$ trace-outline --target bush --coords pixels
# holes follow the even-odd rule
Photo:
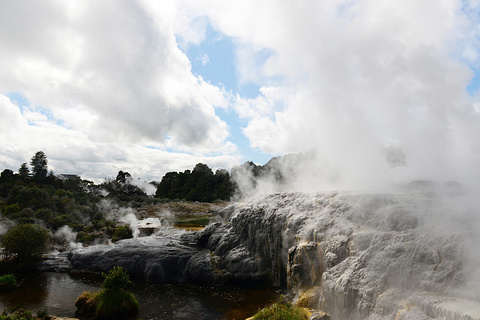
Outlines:
[[[17,285],[17,283],[13,274],[6,274],[1,276],[0,277],[0,291],[3,290],[9,290],[15,288]]]
[[[261,310],[253,316],[253,320],[308,320],[308,316],[303,309],[298,307],[294,307],[291,303],[283,301],[283,299],[277,303],[267,307]]]
[[[133,316],[137,313],[139,308],[139,304],[132,293],[124,290],[118,291],[112,291],[102,290],[98,295],[98,299],[99,301],[96,310],[96,319],[127,319]]]
[[[115,291],[126,290],[131,284],[128,274],[124,271],[122,267],[115,267],[110,270],[108,274],[102,274],[104,281],[102,287],[107,291]]]
[[[9,315],[4,311],[0,316],[0,320],[36,320],[33,316],[32,312],[28,310],[21,309],[17,309],[14,313]]]
[[[119,240],[125,239],[132,238],[132,232],[130,228],[126,226],[119,226],[114,229],[113,234],[112,241],[115,242]]]
[[[48,315],[48,310],[46,309],[41,309],[36,312],[36,317],[42,319],[46,318]]]
[[[38,225],[32,224],[20,224],[8,230],[3,237],[1,242],[1,246],[3,249],[3,253],[7,258],[11,258],[21,264],[27,264],[34,263],[46,250],[49,238],[49,234],[47,230]]]
[[[98,319],[128,319],[132,317],[138,312],[139,304],[132,293],[125,290],[131,283],[128,274],[120,267],[115,267],[106,274],[102,274],[104,280],[101,291],[97,293],[85,292],[78,298],[75,304],[78,313],[84,315]]]
[[[75,305],[77,309],[77,313],[88,317],[93,317],[95,316],[98,303],[98,293],[91,292],[85,291],[78,297],[75,303]]]
[[[76,240],[84,244],[89,244],[94,242],[95,238],[93,234],[90,234],[84,231],[81,231],[77,233]]]

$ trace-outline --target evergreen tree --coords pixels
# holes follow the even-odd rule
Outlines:
[[[21,179],[24,180],[28,179],[30,176],[30,171],[28,167],[27,163],[22,163],[22,164],[19,169],[18,172]]]
[[[45,181],[46,178],[48,173],[47,158],[44,152],[42,151],[37,151],[33,157],[32,158],[30,163],[32,167],[33,178],[37,181],[41,182]]]

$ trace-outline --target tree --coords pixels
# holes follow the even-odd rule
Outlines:
[[[119,182],[125,183],[128,179],[131,179],[131,175],[127,172],[119,171],[116,178],[116,181]]]
[[[3,253],[7,258],[11,258],[21,264],[27,264],[34,263],[40,256],[40,255],[46,251],[47,245],[49,238],[49,234],[47,230],[40,226],[35,224],[20,224],[8,230],[3,237],[1,241],[1,246],[3,249]]]
[[[32,158],[30,163],[32,167],[33,178],[38,181],[44,181],[46,178],[48,173],[47,158],[44,152],[42,151],[37,151],[33,157]]]
[[[113,268],[106,274],[102,273],[102,276],[104,280],[103,285],[102,285],[105,290],[115,292],[122,290],[126,290],[132,283],[126,271],[122,267],[118,266]]]
[[[30,171],[27,165],[27,163],[22,163],[18,171],[19,173],[20,178],[23,180],[25,180],[30,177]]]
[[[0,181],[3,182],[8,181],[14,178],[14,173],[13,171],[9,169],[4,169],[0,175]]]
[[[166,173],[159,184],[157,186],[156,197],[160,198],[179,199],[185,199],[189,201],[195,201],[210,202],[218,199],[225,200],[229,200],[234,191],[234,185],[227,170],[218,170],[215,174],[206,164],[198,163],[192,171],[186,169],[183,173],[171,172]]]

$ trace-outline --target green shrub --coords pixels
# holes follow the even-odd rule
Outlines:
[[[48,310],[46,309],[41,309],[36,312],[36,317],[42,319],[46,318],[48,315]]]
[[[75,304],[78,313],[87,316],[97,319],[129,319],[137,313],[139,308],[139,304],[132,293],[125,289],[131,284],[128,274],[120,267],[115,267],[106,274],[102,274],[104,280],[101,291],[97,293],[85,292],[78,298]]]
[[[56,230],[65,225],[67,225],[71,223],[72,221],[72,217],[65,214],[62,214],[62,215],[54,217],[54,218],[48,221],[50,227]]]
[[[54,213],[52,209],[48,208],[40,208],[35,211],[35,216],[38,220],[39,219],[46,221],[50,219],[54,216]]]
[[[35,320],[35,318],[33,316],[31,311],[19,308],[11,314],[9,315],[5,310],[0,316],[0,320]]]
[[[20,211],[21,209],[20,205],[16,203],[12,204],[11,204],[4,207],[2,211],[3,215],[7,217],[11,217],[14,214]]]
[[[128,274],[124,271],[122,267],[114,267],[106,274],[101,273],[104,280],[102,287],[107,291],[115,291],[126,290],[131,284],[130,278],[129,278]]]
[[[96,319],[127,319],[133,316],[137,313],[139,308],[139,304],[132,293],[127,291],[122,290],[118,291],[104,290],[99,293],[98,301],[99,300],[96,310]]]
[[[294,307],[291,303],[283,301],[283,299],[277,303],[267,307],[261,310],[254,315],[253,320],[308,320],[308,316],[303,309],[298,307]]]
[[[76,309],[77,307],[77,313],[88,317],[93,317],[95,316],[98,303],[98,292],[93,292],[85,291],[78,297],[75,303]]]
[[[8,258],[12,258],[21,264],[30,264],[36,262],[40,255],[46,251],[49,235],[48,231],[40,226],[35,224],[20,224],[8,230],[3,237],[1,242],[1,246],[3,249],[3,254]]]
[[[17,283],[14,275],[12,274],[6,274],[1,276],[0,277],[0,290],[9,290],[15,288],[17,285]]]
[[[95,238],[95,236],[84,231],[81,231],[77,233],[76,239],[77,241],[85,244],[89,244],[94,242]]]
[[[130,228],[126,226],[118,226],[118,227],[114,229],[113,234],[112,241],[115,242],[119,240],[125,239],[132,238],[132,232]]]

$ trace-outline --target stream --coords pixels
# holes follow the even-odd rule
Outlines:
[[[190,285],[148,283],[135,281],[130,289],[136,297],[140,305],[140,310],[136,319],[183,319],[187,320],[196,319],[244,319],[252,315],[259,309],[275,301],[281,294],[272,289],[239,287],[213,287]],[[18,280],[23,282],[21,286],[15,290],[6,292],[0,292],[0,312],[4,310],[11,310],[20,307],[36,312],[47,309],[48,313],[57,316],[82,318],[75,314],[76,309],[74,305],[77,297],[84,291],[94,291],[99,290],[102,280],[100,276],[88,274],[75,274],[48,272],[29,272],[15,275]]]

